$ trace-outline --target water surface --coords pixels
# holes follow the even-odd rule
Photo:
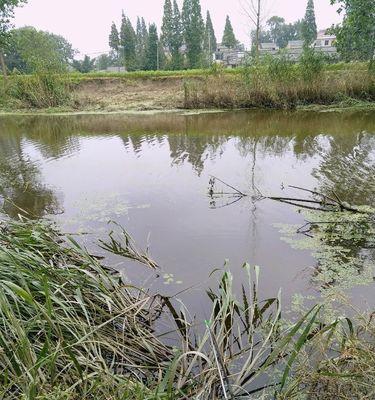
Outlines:
[[[147,278],[151,287],[171,295],[187,287],[193,287],[185,296],[198,311],[205,304],[204,289],[217,278],[209,276],[211,271],[227,262],[240,284],[242,278],[241,267],[245,261],[261,266],[262,296],[274,296],[281,287],[286,302],[297,293],[315,296],[320,292],[310,281],[317,264],[308,252],[293,249],[281,239],[277,224],[304,224],[304,218],[295,208],[269,200],[252,201],[250,197],[260,192],[265,195],[284,196],[302,194],[287,188],[293,185],[316,189],[325,193],[334,192],[343,199],[354,204],[375,205],[375,112],[333,113],[247,111],[196,115],[160,114],[156,115],[22,116],[4,116],[0,118],[0,193],[2,210],[12,217],[25,213],[34,218],[48,217],[54,219],[68,232],[88,232],[83,240],[91,246],[99,238],[103,238],[112,228],[108,221],[113,220],[125,227],[141,247],[149,246],[151,254],[163,268],[160,278],[154,281],[143,267],[120,263],[115,265],[136,282],[144,282]],[[214,202],[208,195],[208,185],[212,174],[251,195],[227,207],[228,198],[216,198]],[[372,304],[373,285],[369,284],[353,288],[351,294],[354,304]],[[218,184],[217,189],[228,190]]]

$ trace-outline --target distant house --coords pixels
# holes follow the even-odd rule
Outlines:
[[[225,67],[230,68],[234,68],[242,65],[245,59],[245,51],[244,47],[241,43],[235,48],[229,48],[221,44],[218,44],[217,49],[213,56],[215,63],[221,64]]]
[[[332,56],[336,56],[337,54],[337,49],[335,45],[336,37],[335,35],[331,34],[326,30],[320,30],[318,33],[316,41],[314,43],[314,48],[317,50],[321,51],[327,55]]]
[[[267,55],[265,54],[273,55],[277,54],[279,50],[279,48],[276,43],[271,42],[269,43],[260,43],[258,48],[259,50],[259,54],[262,55]]]
[[[299,49],[303,48],[304,41],[302,40],[296,40],[292,41],[289,41],[287,45],[287,49]]]

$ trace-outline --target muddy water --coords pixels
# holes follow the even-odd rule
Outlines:
[[[204,290],[218,279],[218,275],[209,276],[211,271],[226,264],[235,275],[237,288],[243,279],[241,268],[245,261],[261,266],[261,289],[263,297],[274,296],[281,287],[285,302],[297,294],[317,296],[321,290],[310,281],[317,264],[308,251],[292,249],[281,237],[276,224],[304,224],[304,217],[293,207],[268,200],[258,201],[258,194],[279,196],[300,196],[290,185],[313,188],[325,193],[335,192],[341,198],[354,204],[375,205],[375,112],[317,113],[295,113],[248,111],[194,115],[160,114],[156,115],[4,116],[0,118],[0,185],[1,207],[11,218],[22,212],[34,218],[48,217],[58,222],[65,231],[89,233],[81,238],[90,248],[99,251],[95,245],[97,238],[104,238],[114,226],[107,222],[113,220],[120,224],[133,236],[140,247],[149,247],[151,255],[163,268],[157,279],[142,267],[117,259],[110,259],[131,280],[167,294],[173,294],[191,288],[179,295],[192,304],[193,310],[204,313],[206,301]],[[250,195],[233,203],[231,196],[208,196],[208,186],[211,174]],[[363,306],[373,303],[373,285],[368,282],[352,288],[349,292],[353,303]],[[229,192],[228,188],[216,181],[215,190]]]

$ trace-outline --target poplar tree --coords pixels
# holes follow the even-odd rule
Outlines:
[[[206,24],[205,28],[204,41],[204,48],[207,52],[211,54],[217,50],[217,41],[214,30],[211,18],[209,11],[207,11]]]
[[[205,28],[201,12],[200,0],[184,0],[182,15],[182,24],[183,26],[185,43],[187,48],[187,54],[188,64],[190,68],[199,68],[202,64],[203,46],[204,32]]]
[[[148,37],[147,33],[146,36],[144,32],[143,24],[145,24],[143,18],[142,20],[138,17],[137,16],[136,35],[136,51],[137,65],[138,69],[143,69],[145,65],[146,61],[147,35]]]
[[[117,53],[118,53],[120,43],[120,39],[118,30],[115,23],[113,22],[111,27],[111,31],[109,37],[109,45],[111,49]]]
[[[173,4],[172,25],[171,55],[172,57],[171,64],[171,68],[175,70],[181,69],[183,64],[183,59],[180,50],[183,44],[183,32],[181,16],[178,6],[177,2],[178,1],[174,0]]]
[[[164,11],[161,32],[161,38],[163,45],[167,48],[170,53],[172,52],[173,30],[173,13],[171,0],[165,0],[164,7]]]
[[[223,45],[229,48],[234,48],[237,46],[238,42],[235,36],[231,22],[229,16],[226,17],[226,22],[223,36],[222,41],[222,45]]]
[[[304,45],[306,48],[313,44],[317,37],[317,26],[315,16],[314,1],[312,0],[308,0],[306,11],[302,26],[302,37],[304,41]]]
[[[148,41],[146,55],[146,62],[145,69],[148,70],[155,70],[159,69],[159,55],[158,50],[159,52],[158,45],[159,40],[158,36],[156,24],[152,23],[149,28],[148,39]]]
[[[122,47],[125,67],[128,71],[132,71],[136,69],[137,64],[136,59],[136,34],[130,20],[123,13],[122,18],[122,22],[120,32],[120,43]]]

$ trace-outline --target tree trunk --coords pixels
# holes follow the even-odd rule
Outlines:
[[[257,17],[256,36],[256,60],[258,63],[259,55],[259,48],[260,42],[259,44],[260,38],[260,24],[261,6],[261,0],[258,0]]]
[[[4,57],[3,51],[0,48],[0,66],[2,70],[5,82],[7,79],[7,70]]]

